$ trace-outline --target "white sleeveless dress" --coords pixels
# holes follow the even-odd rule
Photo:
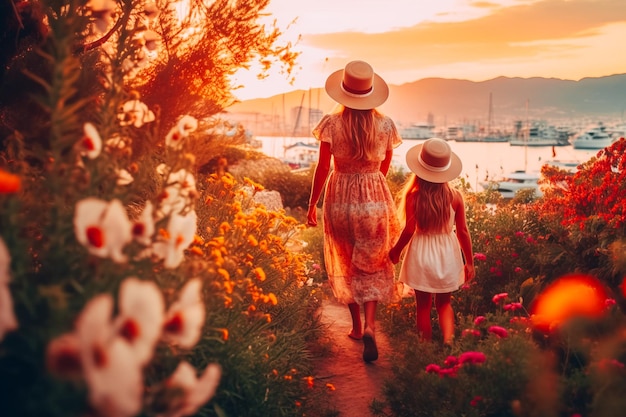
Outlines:
[[[454,228],[455,211],[450,206],[450,220],[445,231],[440,233],[424,233],[416,231],[408,244],[401,268],[399,280],[415,290],[432,293],[445,293],[457,290],[464,282],[464,266],[461,249]]]

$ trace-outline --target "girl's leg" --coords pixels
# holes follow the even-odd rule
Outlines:
[[[435,306],[438,314],[440,327],[442,334],[444,344],[451,344],[454,338],[454,313],[451,304],[451,293],[435,294]]]
[[[351,315],[352,321],[353,326],[351,331],[348,336],[357,340],[362,338],[362,329],[361,322],[360,307],[358,303],[349,303],[348,306]],[[367,324],[367,319],[366,322]]]
[[[416,328],[421,340],[428,341],[432,341],[432,330],[430,314],[432,306],[432,294],[424,292],[415,289],[416,307]]]

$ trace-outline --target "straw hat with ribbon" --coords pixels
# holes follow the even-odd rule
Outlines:
[[[389,93],[389,88],[385,81],[373,71],[372,67],[366,62],[357,60],[349,62],[344,69],[333,72],[326,80],[325,89],[328,94],[332,99],[346,107],[359,110],[366,110],[376,108],[382,104],[387,100]]]
[[[460,159],[451,149],[449,145],[445,140],[438,138],[431,138],[409,149],[406,155],[406,161],[409,169],[419,177],[429,182],[436,183],[442,183],[450,181],[456,178],[460,175],[462,168],[462,163]]]

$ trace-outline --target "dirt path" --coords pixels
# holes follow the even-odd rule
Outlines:
[[[317,375],[319,379],[334,385],[336,389],[332,394],[335,409],[340,412],[339,417],[365,417],[372,416],[369,406],[374,398],[383,399],[381,391],[383,382],[391,375],[391,367],[387,356],[391,353],[387,339],[382,331],[377,331],[376,338],[379,354],[379,359],[371,363],[366,363],[362,360],[363,346],[362,341],[355,341],[347,336],[351,328],[351,320],[347,306],[328,299],[322,303],[321,320],[324,325],[328,326],[327,333],[329,338],[331,353],[319,363]]]

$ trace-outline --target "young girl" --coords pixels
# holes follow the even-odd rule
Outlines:
[[[414,289],[416,300],[416,327],[421,339],[427,341],[432,340],[432,330],[430,318],[433,294],[444,344],[450,344],[454,337],[454,314],[451,304],[451,293],[474,278],[472,243],[466,223],[464,203],[461,193],[449,186],[448,182],[458,177],[463,166],[458,156],[452,152],[447,142],[437,138],[432,138],[410,149],[406,157],[408,167],[414,173],[407,183],[403,191],[400,206],[401,216],[405,218],[405,226],[395,246],[390,250],[389,255],[393,263],[398,263],[403,250],[408,243],[400,274],[400,281]]]

